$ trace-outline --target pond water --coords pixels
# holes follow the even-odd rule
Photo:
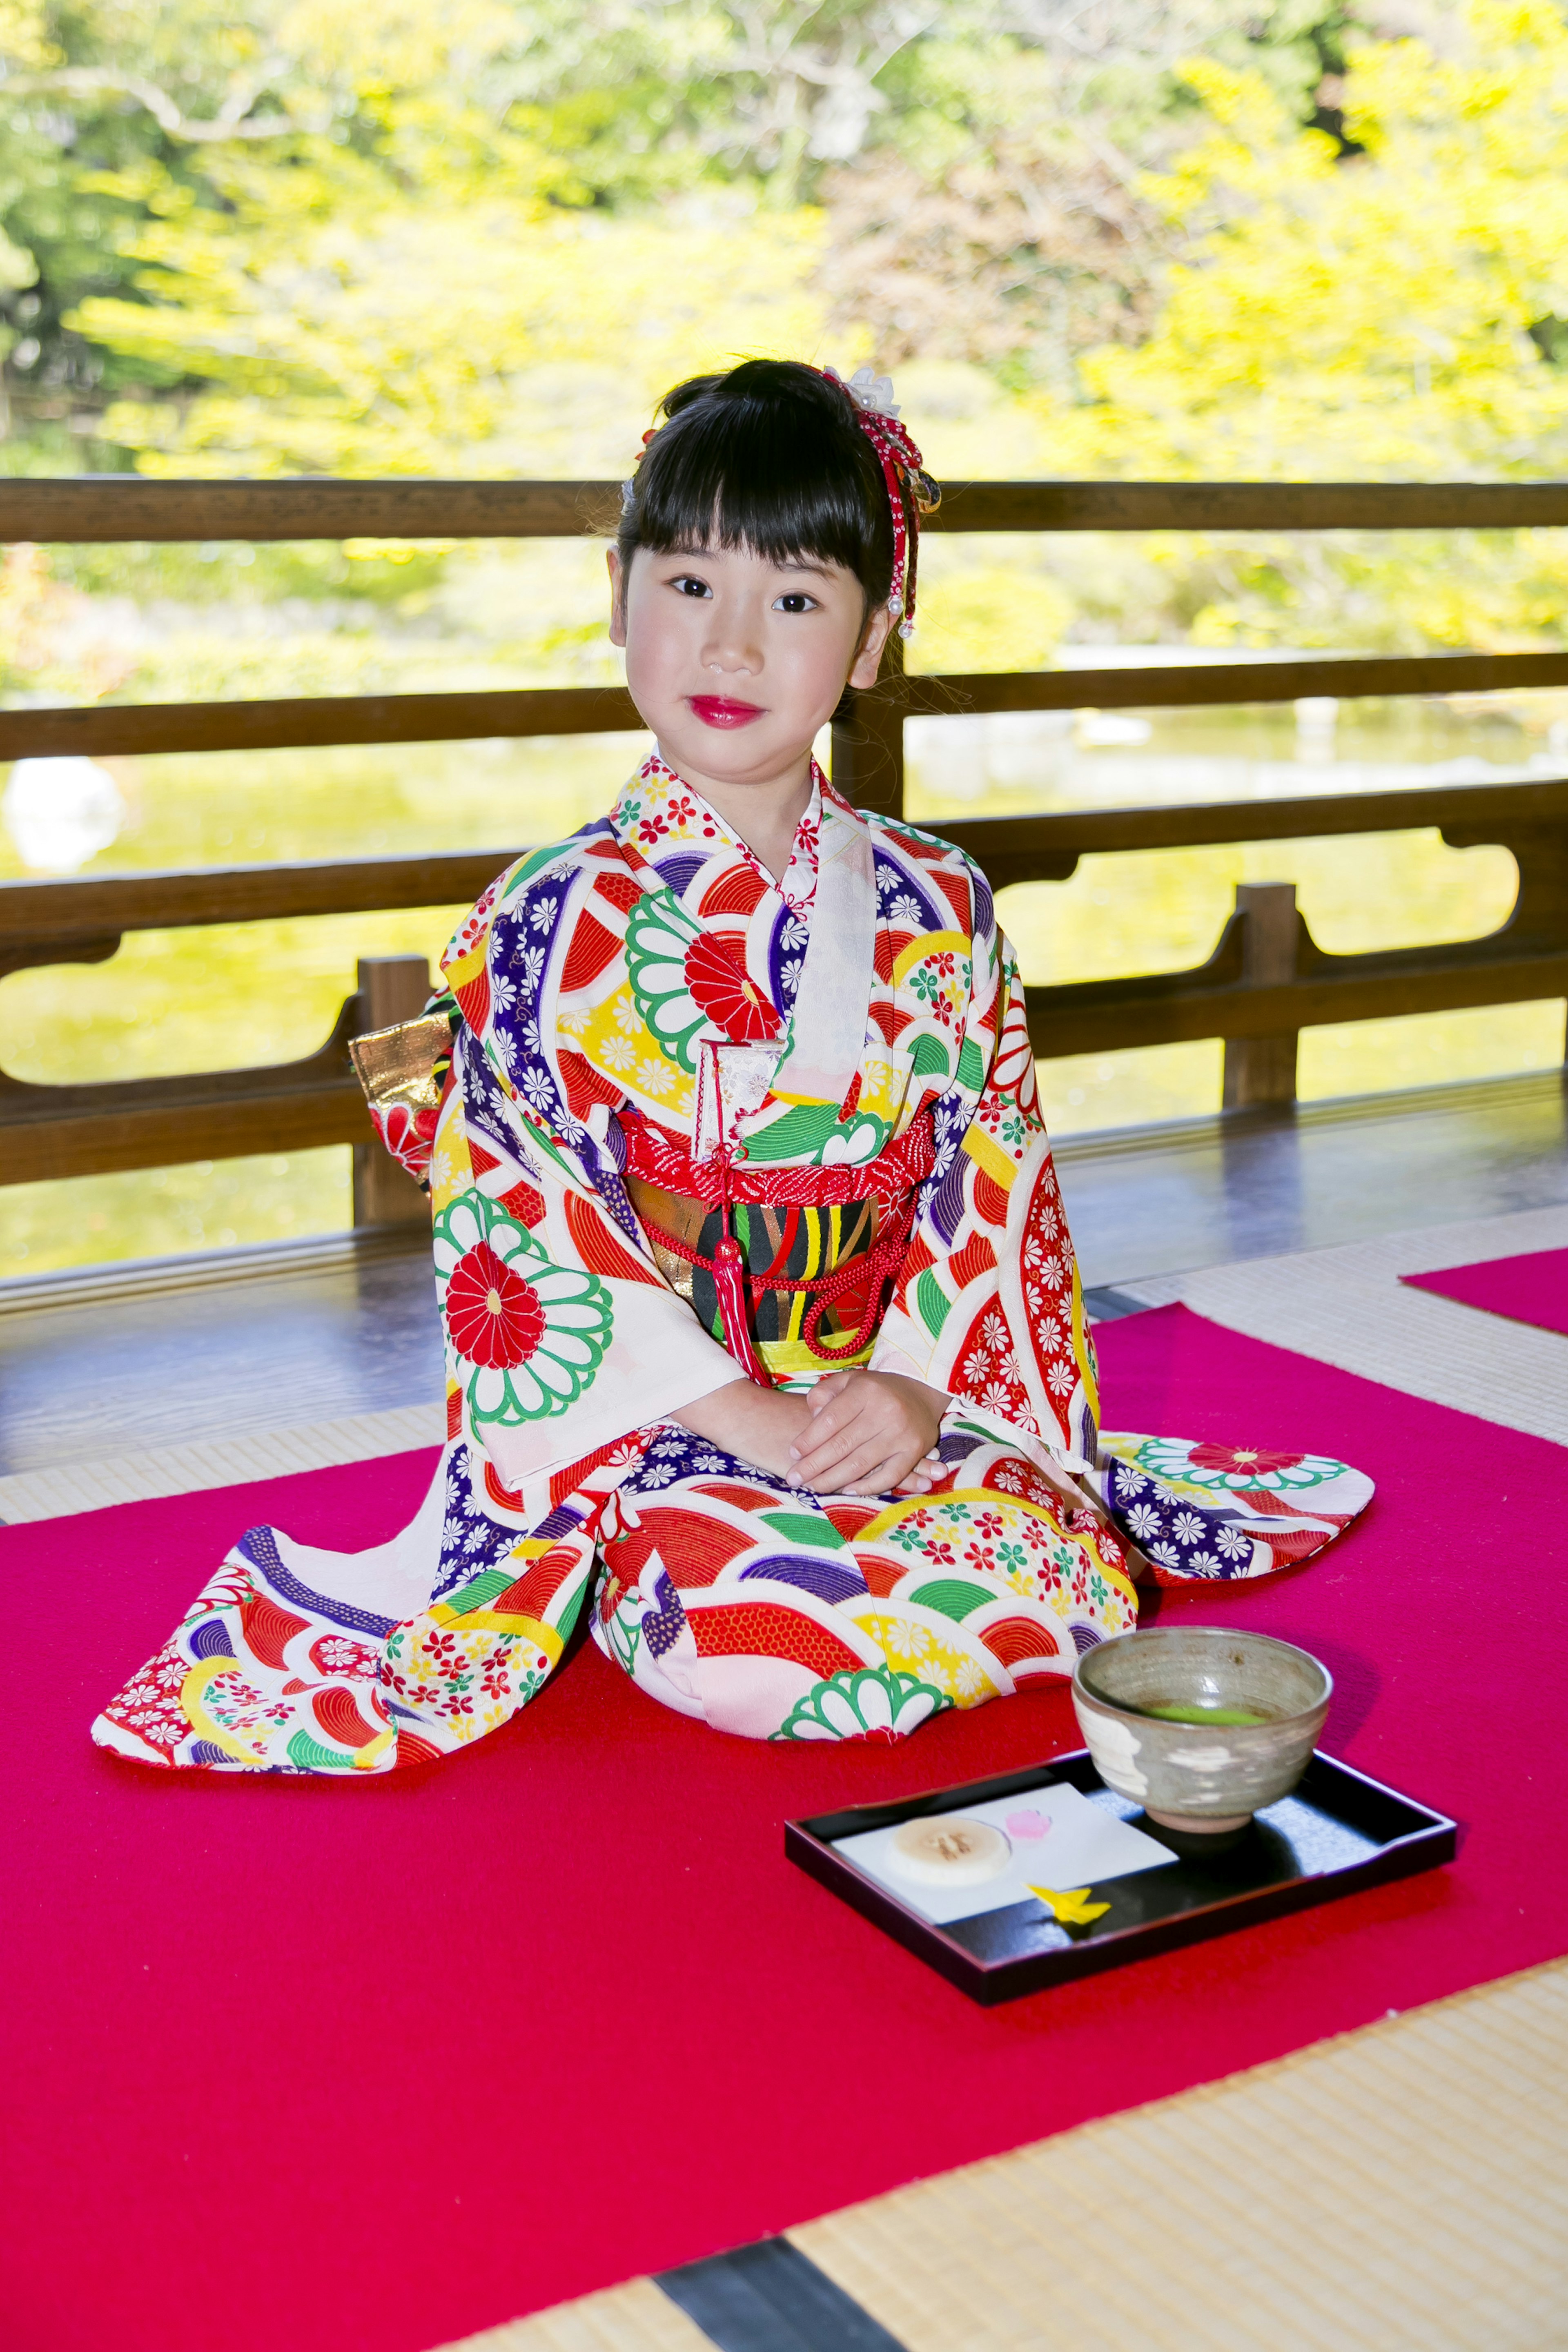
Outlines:
[[[49,867],[92,872],[491,847],[500,865],[521,845],[561,835],[605,807],[637,755],[635,739],[616,737],[16,764],[0,795],[0,879]],[[1204,709],[1023,714],[914,720],[908,729],[909,814],[939,829],[943,817],[1282,796],[1553,776],[1568,770],[1568,696],[1549,695]],[[365,953],[439,952],[462,908],[132,936],[110,964],[26,971],[0,982],[0,1064],[36,1082],[100,1079],[290,1058],[322,1041]],[[1003,894],[1002,914],[1030,980],[1067,980],[1179,968],[1207,956],[1242,880],[1290,880],[1318,942],[1337,952],[1477,936],[1506,919],[1517,881],[1512,859],[1501,849],[1448,850],[1433,832],[1086,858],[1068,883],[1023,886]],[[0,1190],[0,1274],[326,1231],[349,1222],[348,1151],[337,1149]],[[1300,1056],[1301,1094],[1313,1098],[1550,1066],[1563,1055],[1563,1005],[1559,1002],[1306,1032]],[[1058,1133],[1203,1112],[1219,1102],[1221,1046],[1205,1043],[1042,1062],[1047,1114]],[[1106,648],[1075,647],[1080,667],[1106,659]]]

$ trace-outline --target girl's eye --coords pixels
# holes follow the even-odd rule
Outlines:
[[[803,614],[816,607],[816,601],[805,592],[789,592],[775,601],[774,609],[787,613]]]
[[[679,594],[698,598],[705,598],[711,594],[706,583],[693,575],[678,575],[670,583]]]

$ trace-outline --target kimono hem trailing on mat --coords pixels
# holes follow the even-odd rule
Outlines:
[[[244,1534],[173,1637],[98,1717],[93,1736],[128,1758],[224,1769],[376,1772],[439,1757],[503,1724],[550,1675],[586,1601],[598,1646],[653,1698],[724,1730],[771,1739],[895,1738],[940,1712],[1056,1684],[1086,1648],[1137,1622],[1122,1531],[1166,1581],[1244,1579],[1310,1559],[1366,1505],[1371,1482],[1331,1458],[1100,1432],[1094,1352],[1037,1097],[1022,987],[983,877],[958,851],[905,824],[853,810],[819,778],[779,883],[656,754],[603,821],[518,863],[482,897],[443,959],[448,996],[392,1041],[392,1078],[372,1101],[386,1145],[432,1189],[436,1273],[446,1336],[448,1443],[426,1506],[394,1542],[355,1555],[313,1550],[267,1526]],[[845,1363],[909,1375],[949,1394],[933,1491],[864,1497],[794,1489],[671,1419],[742,1372],[797,1391]]]

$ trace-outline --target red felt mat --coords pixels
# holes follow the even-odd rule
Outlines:
[[[1568,1249],[1555,1249],[1400,1277],[1405,1283],[1504,1318],[1568,1335]]]
[[[1555,1778],[1541,1765],[1560,1739],[1566,1620],[1542,1554],[1568,1511],[1568,1451],[1386,1390],[1169,1309],[1118,1322],[1100,1334],[1116,1426],[1335,1451],[1374,1475],[1380,1495],[1364,1522],[1318,1566],[1258,1586],[1163,1598],[1163,1613],[1278,1631],[1322,1654],[1339,1679],[1326,1746],[1468,1825],[1454,1867],[984,2012],[783,1860],[784,1817],[1004,1770],[1077,1744],[1066,1692],[941,1718],[902,1748],[766,1747],[722,1737],[650,1705],[589,1647],[524,1716],[463,1758],[368,1784],[155,1773],[93,1749],[86,1727],[107,1693],[160,1642],[233,1535],[264,1516],[318,1544],[380,1541],[411,1511],[428,1471],[426,1454],[0,1532],[0,1562],[28,1636],[13,1659],[0,2005],[8,2048],[0,2161],[0,2337],[11,2352],[415,2352],[579,2293],[764,2235],[858,2198],[1213,2077],[1568,1949],[1568,1881]],[[1510,1669],[1507,1723],[1486,1706],[1488,1663]]]

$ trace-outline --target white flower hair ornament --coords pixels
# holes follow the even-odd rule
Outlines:
[[[890,377],[876,375],[870,366],[865,364],[847,380],[838,379],[860,409],[898,421],[900,412],[893,397],[893,385]],[[829,370],[825,372],[830,375],[835,373]]]
[[[847,381],[830,367],[820,372],[848,398],[857,422],[871,443],[880,464],[889,499],[894,538],[893,586],[887,604],[905,641],[914,635],[919,519],[936,510],[942,499],[939,487],[924,470],[921,455],[900,419],[890,377],[876,375],[869,366],[862,366]]]

